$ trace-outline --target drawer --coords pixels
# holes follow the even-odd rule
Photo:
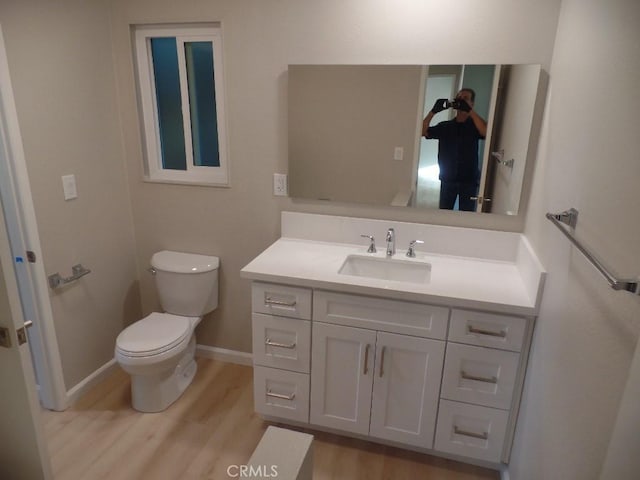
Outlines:
[[[455,342],[514,351],[521,351],[525,334],[527,322],[526,318],[465,310],[453,309],[451,313],[451,320],[448,340]]]
[[[519,359],[519,353],[458,344],[448,342],[446,352],[441,397],[447,399],[477,404],[507,410],[511,408],[511,401],[518,369]]]
[[[288,419],[308,423],[309,417],[309,375],[300,373],[258,366],[254,366],[254,396],[255,410],[260,414]]]
[[[307,288],[296,287],[284,285],[254,282],[252,288],[252,311],[255,312],[309,320],[311,319],[312,290]]]
[[[455,402],[441,399],[439,410],[434,446],[435,450],[492,462],[500,463],[508,420],[508,411]]]
[[[310,364],[311,322],[309,321],[255,313],[252,316],[253,330],[253,360],[256,365],[285,369],[305,373],[309,373]]]
[[[423,304],[323,291],[316,291],[314,297],[314,321],[330,323],[382,331],[444,340],[446,336],[449,313],[449,308]]]

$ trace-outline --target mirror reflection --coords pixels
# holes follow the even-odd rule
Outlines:
[[[289,194],[295,198],[404,207],[439,208],[508,214],[518,214],[527,157],[530,153],[531,135],[541,70],[539,65],[290,65],[288,74],[289,132]]]

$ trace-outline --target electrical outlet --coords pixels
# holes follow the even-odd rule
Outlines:
[[[273,195],[278,196],[288,196],[287,179],[287,174],[281,174],[273,173]]]
[[[394,160],[399,160],[397,161],[403,160],[404,151],[403,147],[398,146],[400,147],[394,147]]]

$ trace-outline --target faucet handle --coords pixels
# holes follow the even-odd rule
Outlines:
[[[414,258],[416,257],[415,250],[415,245],[418,244],[422,244],[425,242],[421,240],[413,240],[409,243],[409,247],[406,254],[407,257]]]
[[[369,248],[368,246],[367,253],[376,253],[375,238],[371,235],[362,234],[361,237],[366,238],[368,238],[370,241]]]

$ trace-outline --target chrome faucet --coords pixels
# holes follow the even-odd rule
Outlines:
[[[387,245],[386,250],[386,256],[389,257],[393,256],[396,252],[395,241],[395,232],[393,228],[389,228],[386,235],[386,241]]]
[[[414,258],[416,257],[415,250],[415,245],[418,244],[422,244],[425,242],[421,240],[412,240],[409,245],[409,247],[406,253],[406,256],[410,258]]]

